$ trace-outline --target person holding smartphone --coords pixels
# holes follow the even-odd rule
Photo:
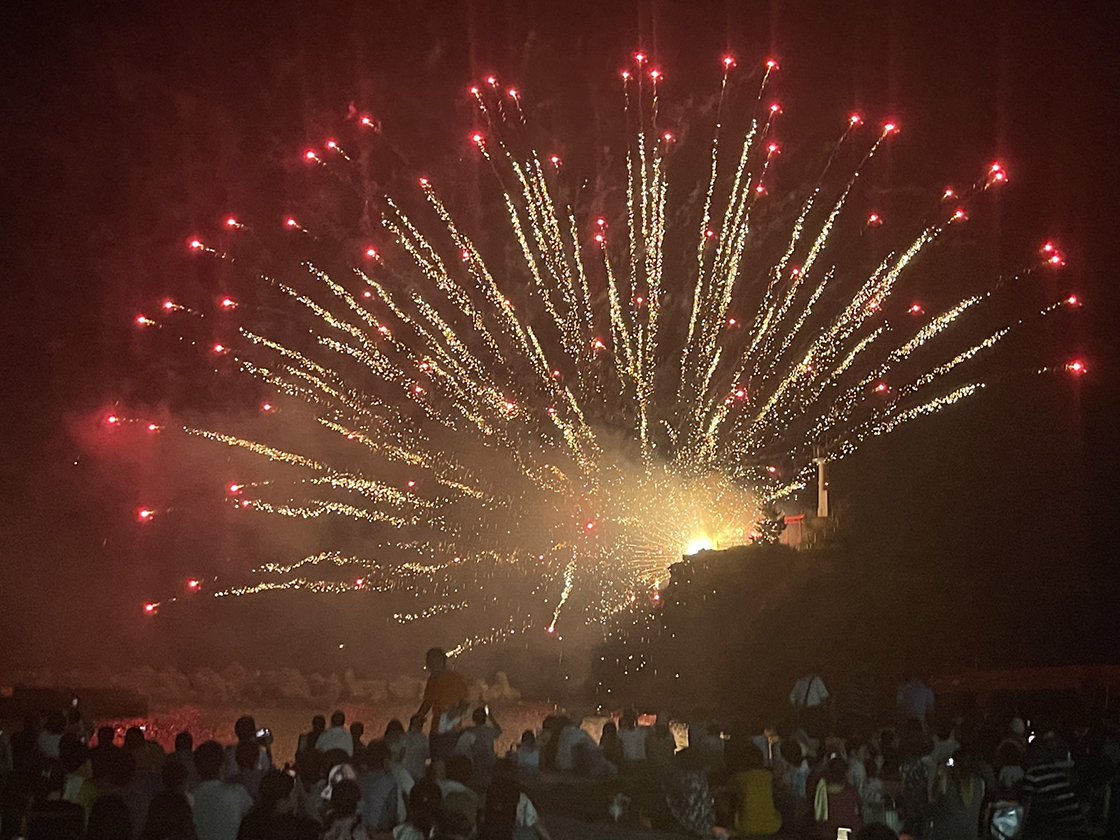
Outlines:
[[[484,789],[488,786],[497,758],[495,747],[496,738],[501,734],[502,729],[493,716],[487,704],[475,709],[472,715],[472,725],[463,730],[456,744],[454,752],[461,755],[465,755],[471,759],[473,768],[472,783]]]
[[[985,786],[977,771],[974,763],[967,755],[957,754],[944,760],[938,768],[933,787],[933,800],[931,812],[931,832],[929,836],[934,840],[977,840],[980,812],[985,794]]]

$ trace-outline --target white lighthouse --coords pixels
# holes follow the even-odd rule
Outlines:
[[[817,446],[815,450],[814,462],[818,465],[818,499],[817,516],[820,518],[829,518],[828,491],[827,464],[829,459],[824,451],[823,447]]]

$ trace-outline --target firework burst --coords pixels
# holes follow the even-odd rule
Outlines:
[[[899,128],[891,121],[874,128],[850,114],[801,191],[778,202],[769,196],[782,151],[775,134],[782,109],[768,97],[776,64],[769,60],[752,79],[733,84],[734,60],[726,57],[701,179],[671,179],[679,138],[662,117],[663,73],[639,53],[620,77],[628,138],[616,207],[573,184],[559,156],[537,152],[519,94],[490,78],[469,90],[480,127],[468,135],[502,210],[502,234],[463,222],[430,177],[418,177],[411,188],[371,197],[360,165],[370,147],[386,143],[371,117],[361,117],[354,137],[303,152],[303,160],[347,194],[363,195],[363,218],[378,222],[347,271],[336,266],[352,244],[292,215],[280,226],[321,256],[286,262],[255,277],[271,314],[223,296],[216,307],[244,319],[236,340],[211,344],[212,353],[269,387],[259,434],[247,438],[214,428],[185,427],[185,434],[249,453],[263,465],[227,488],[228,500],[247,516],[353,520],[369,531],[363,555],[327,549],[289,564],[263,564],[244,585],[216,587],[213,595],[232,598],[294,588],[326,593],[399,592],[422,603],[391,615],[401,622],[490,607],[459,651],[536,626],[553,633],[564,623],[602,622],[657,587],[670,564],[691,548],[748,543],[775,502],[805,487],[815,447],[841,459],[865,441],[980,392],[986,381],[961,376],[1016,325],[993,326],[965,341],[948,341],[999,286],[976,292],[931,317],[920,304],[894,306],[894,296],[916,260],[961,223],[977,196],[1008,181],[1004,167],[994,163],[968,188],[932,200],[927,218],[866,265],[845,257],[845,243],[885,224],[878,212],[868,212],[859,181]],[[200,258],[260,266],[240,237],[261,241],[247,224],[229,216],[221,247],[199,234],[187,244]],[[161,327],[198,312],[166,300],[160,313],[136,316],[139,328]],[[495,581],[516,581],[521,597],[489,604]],[[1036,267],[1061,264],[1061,255],[1048,243]]]

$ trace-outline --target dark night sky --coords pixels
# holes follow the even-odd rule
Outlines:
[[[6,4],[1,55],[0,275],[3,285],[4,410],[0,413],[0,639],[0,664],[47,659],[142,658],[145,635],[136,605],[165,582],[175,549],[139,542],[132,519],[134,470],[99,457],[81,439],[91,420],[116,399],[172,404],[192,387],[181,371],[152,373],[128,324],[135,312],[166,294],[189,294],[201,281],[182,257],[183,240],[230,210],[272,212],[298,189],[297,151],[341,124],[350,101],[374,110],[417,168],[450,166],[471,123],[462,91],[471,79],[491,70],[517,82],[529,99],[549,100],[557,142],[576,130],[566,115],[607,112],[609,80],[634,46],[646,47],[670,75],[664,95],[683,98],[716,82],[711,67],[725,47],[749,62],[773,53],[782,61],[781,96],[805,126],[832,125],[852,108],[900,119],[905,131],[881,178],[927,191],[970,176],[995,157],[1005,161],[1014,177],[981,241],[1004,266],[1023,262],[1042,239],[1053,236],[1070,255],[1061,279],[1029,280],[1083,295],[1087,305],[1078,319],[1044,327],[1033,344],[995,363],[1006,379],[982,399],[875,443],[837,469],[835,484],[869,548],[976,578],[978,590],[1001,578],[1023,581],[1023,622],[1062,603],[1056,591],[1085,606],[1071,622],[1099,628],[1120,589],[1114,562],[1118,506],[1116,282],[1120,212],[1119,10],[1105,2],[871,2],[648,0],[624,3],[498,2],[188,2],[174,4],[135,2],[42,3],[18,12]],[[1092,373],[1075,385],[1068,378],[1016,376],[1022,365],[1059,363],[1075,356],[1086,358]],[[983,609],[979,595],[960,609]]]

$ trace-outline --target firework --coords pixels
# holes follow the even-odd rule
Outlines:
[[[733,84],[734,58],[721,58],[723,73],[701,181],[671,178],[679,137],[661,118],[664,73],[639,52],[622,75],[622,108],[629,130],[619,203],[579,201],[558,156],[537,153],[518,92],[491,78],[469,90],[480,127],[467,135],[497,188],[507,232],[473,235],[429,176],[380,201],[380,225],[348,271],[326,270],[316,258],[256,277],[287,319],[256,327],[251,309],[231,297],[218,298],[217,309],[245,319],[237,338],[211,344],[212,352],[275,391],[262,405],[261,440],[194,425],[181,431],[250,454],[260,461],[259,473],[229,485],[226,495],[244,515],[353,520],[368,529],[370,556],[349,556],[331,548],[285,565],[265,563],[246,584],[214,589],[214,597],[241,597],[281,590],[404,594],[417,605],[391,614],[399,623],[481,608],[484,627],[454,653],[537,626],[555,634],[571,610],[598,624],[656,589],[682,552],[749,542],[772,503],[805,487],[815,446],[840,459],[866,441],[981,392],[983,378],[959,379],[973,362],[1019,324],[988,326],[984,340],[949,341],[995,291],[982,289],[929,318],[920,303],[903,304],[895,321],[886,315],[916,260],[967,219],[971,202],[1009,179],[1001,164],[992,164],[970,188],[935,197],[929,217],[866,266],[844,258],[844,241],[889,229],[881,215],[862,206],[861,178],[899,129],[893,121],[874,128],[850,114],[805,188],[793,197],[787,225],[775,239],[773,188],[781,154],[776,132],[782,109],[769,98],[776,63],[768,60],[755,78]],[[360,191],[359,157],[333,139],[301,154],[307,164]],[[159,317],[136,315],[138,327],[157,327],[198,311],[168,299]],[[200,233],[187,246],[201,258],[233,260],[237,242],[215,247]],[[281,424],[307,426],[300,448],[266,442]],[[289,215],[279,228],[321,242],[329,234]],[[378,122],[363,116],[354,144],[384,143]],[[1049,242],[1032,270],[1064,261]],[[235,238],[247,225],[231,215],[221,225]],[[493,591],[521,593],[495,605]],[[1065,367],[1079,376],[1086,368],[1076,360]]]

